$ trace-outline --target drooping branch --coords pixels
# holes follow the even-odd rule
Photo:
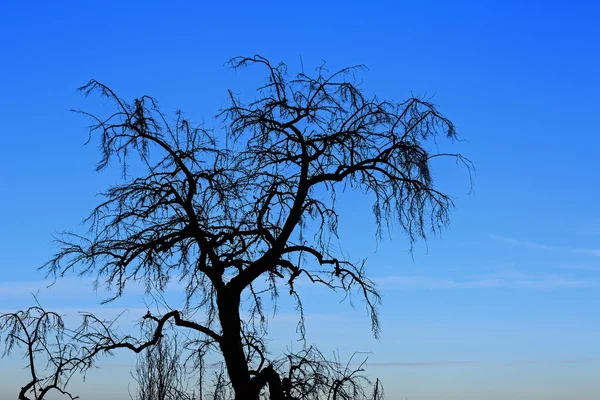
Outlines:
[[[138,353],[157,344],[163,335],[163,331],[167,322],[172,319],[176,326],[188,328],[206,335],[213,341],[217,343],[221,342],[221,336],[210,329],[195,322],[183,319],[179,311],[174,310],[165,314],[159,318],[153,315],[148,312],[142,319],[154,321],[157,324],[150,339],[139,343],[131,343],[132,338],[128,336],[124,338],[115,337],[115,333],[111,329],[112,322],[108,323],[99,319],[91,314],[84,314],[84,322],[75,335],[75,339],[79,342],[85,345],[86,354],[85,357],[90,360],[94,359],[98,355],[111,352],[117,349],[126,349]]]

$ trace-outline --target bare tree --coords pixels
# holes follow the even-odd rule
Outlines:
[[[284,64],[274,65],[261,56],[233,58],[229,64],[236,69],[255,64],[265,68],[267,79],[258,90],[259,99],[246,104],[230,91],[230,104],[218,114],[222,129],[215,132],[193,124],[179,111],[172,120],[159,109],[156,99],[144,95],[129,103],[103,84],[92,80],[80,90],[86,94],[98,93],[115,108],[105,118],[79,111],[93,119],[89,140],[98,136],[102,152],[97,170],[106,169],[112,160],[121,163],[125,183],[110,187],[87,220],[90,230],[84,235],[68,233],[58,239],[62,249],[44,266],[51,275],[61,276],[71,271],[81,274],[96,274],[98,281],[115,290],[112,299],[124,295],[128,282],[141,281],[161,292],[174,278],[186,283],[186,303],[161,315],[147,314],[144,318],[155,323],[152,338],[142,341],[113,331],[107,323],[89,315],[75,335],[90,358],[122,347],[138,352],[158,344],[167,321],[199,334],[198,345],[222,357],[226,369],[217,378],[213,398],[257,399],[268,394],[270,399],[367,399],[362,376],[312,350],[275,359],[267,357],[265,295],[276,300],[283,290],[298,303],[300,334],[305,337],[302,302],[295,285],[301,279],[364,299],[375,337],[380,332],[377,309],[381,299],[374,283],[368,278],[364,261],[355,262],[332,250],[330,240],[337,237],[336,195],[340,189],[352,189],[371,197],[379,235],[390,228],[401,227],[412,243],[446,226],[453,199],[433,186],[432,161],[448,157],[472,171],[469,160],[460,155],[436,151],[438,138],[456,139],[455,126],[429,102],[415,97],[399,103],[366,96],[356,83],[355,73],[364,68],[360,66],[329,73],[322,65],[313,77],[302,72],[290,77]],[[129,177],[131,162],[145,172]],[[382,395],[377,381],[374,397]],[[141,161],[130,160],[133,154]]]
[[[148,348],[144,351],[142,357],[138,358],[134,372],[132,375],[138,386],[135,398],[135,400],[189,400],[196,399],[196,392],[189,390],[189,381],[186,373],[182,346],[182,342],[176,333],[169,336],[163,335],[158,341],[155,346]],[[149,334],[152,336],[153,332]]]
[[[37,305],[24,310],[0,315],[0,333],[4,335],[4,349],[3,356],[11,355],[17,347],[25,351],[26,367],[29,374],[29,380],[20,390],[18,394],[18,400],[42,400],[47,398],[48,393],[56,392],[72,400],[79,398],[65,389],[69,381],[76,372],[84,372],[89,366],[81,358],[77,346],[71,341],[61,316],[53,312],[47,312]]]

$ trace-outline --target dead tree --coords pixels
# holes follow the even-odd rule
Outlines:
[[[176,333],[171,335],[163,335],[155,345],[146,349],[138,359],[132,375],[137,384],[135,400],[188,400],[197,399],[196,391],[189,391],[190,382],[187,377],[183,346],[183,341]],[[154,335],[152,330],[150,336]]]
[[[36,305],[22,311],[0,315],[0,332],[4,337],[4,349],[3,356],[11,354],[17,348],[23,351],[26,362],[26,368],[29,374],[29,379],[20,390],[17,399],[22,400],[43,400],[57,393],[72,400],[79,398],[67,390],[68,383],[75,373],[85,372],[89,366],[82,358],[78,348],[73,342],[65,327],[61,316],[53,312],[43,310],[40,306]]]
[[[302,302],[295,288],[298,278],[364,299],[374,335],[379,335],[377,308],[381,296],[367,275],[365,262],[355,262],[332,250],[329,241],[337,236],[336,193],[343,188],[371,197],[379,234],[397,226],[407,234],[410,244],[446,226],[453,203],[450,196],[437,190],[432,177],[432,163],[438,159],[451,159],[471,170],[470,161],[459,154],[436,151],[439,139],[455,140],[455,126],[429,102],[415,97],[399,103],[366,96],[354,79],[361,66],[330,73],[321,66],[313,76],[302,72],[290,77],[284,64],[274,65],[261,56],[233,58],[231,67],[261,66],[266,72],[266,81],[258,90],[258,99],[247,104],[230,91],[230,104],[217,115],[222,125],[213,131],[192,123],[180,112],[170,119],[159,108],[156,99],[145,95],[129,103],[99,81],[91,81],[80,90],[87,95],[97,93],[108,101],[114,109],[103,117],[79,111],[93,120],[89,140],[99,140],[102,155],[97,170],[106,169],[112,161],[122,164],[124,183],[110,187],[88,219],[88,234],[65,233],[59,240],[61,249],[44,268],[56,277],[73,271],[79,274],[96,274],[98,281],[114,289],[112,300],[124,294],[129,281],[142,281],[160,291],[174,278],[186,282],[187,303],[162,315],[145,315],[156,324],[153,337],[146,341],[117,335],[92,315],[76,335],[91,357],[123,347],[138,352],[157,344],[167,321],[196,332],[210,351],[220,354],[226,367],[226,381],[218,381],[225,391],[213,392],[216,399],[228,392],[238,400],[255,400],[268,393],[269,399],[366,399],[353,375],[327,365],[324,359],[314,354],[273,360],[267,357],[265,339],[267,317],[262,296],[269,295],[276,299],[283,291],[298,303],[301,332],[304,336]],[[241,310],[249,310],[249,319],[242,318]],[[132,169],[141,172],[130,176]]]

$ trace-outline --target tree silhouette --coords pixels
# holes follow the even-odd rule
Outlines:
[[[185,283],[186,303],[162,315],[146,314],[143,318],[153,324],[153,333],[147,341],[117,334],[107,322],[89,315],[72,337],[84,348],[87,359],[124,347],[139,353],[159,343],[168,322],[199,334],[194,345],[221,355],[226,369],[217,378],[213,398],[257,399],[268,393],[269,399],[367,399],[362,375],[335,361],[329,361],[313,348],[272,360],[267,356],[264,296],[279,297],[283,291],[296,301],[302,338],[305,334],[302,300],[294,285],[301,279],[350,295],[359,295],[365,302],[375,337],[380,332],[377,309],[381,299],[374,283],[367,277],[365,262],[355,262],[332,250],[331,239],[337,237],[336,193],[342,189],[356,190],[372,198],[378,234],[398,226],[407,234],[410,244],[446,226],[453,199],[435,188],[430,165],[435,158],[451,158],[471,170],[470,161],[459,154],[434,152],[438,138],[456,139],[455,126],[429,102],[415,97],[398,104],[365,95],[356,82],[355,73],[363,69],[362,65],[330,73],[322,65],[313,77],[302,72],[290,77],[285,64],[274,65],[261,56],[233,58],[229,64],[236,69],[255,64],[266,69],[266,82],[258,89],[259,99],[246,104],[230,91],[230,104],[217,115],[223,127],[218,133],[190,123],[180,111],[171,120],[159,108],[156,99],[144,95],[129,104],[104,84],[93,80],[80,89],[86,94],[98,93],[115,108],[104,118],[79,110],[94,121],[90,129],[90,141],[98,135],[101,148],[100,171],[116,160],[123,168],[124,183],[110,187],[87,220],[89,231],[83,235],[68,233],[59,239],[61,250],[44,266],[52,276],[61,276],[71,271],[80,274],[96,274],[98,281],[115,290],[111,300],[123,295],[129,281],[143,281],[148,289],[164,290],[174,278]],[[136,169],[144,172],[130,177],[132,162]],[[373,396],[382,396],[377,382]]]
[[[174,335],[161,337],[155,346],[148,348],[143,352],[143,356],[138,358],[135,369],[132,375],[137,384],[137,390],[135,400],[194,400],[201,396],[197,395],[195,390],[190,391],[188,387],[190,383],[186,376],[185,365],[181,344],[182,340],[176,333]],[[149,335],[153,336],[153,331],[149,331]]]
[[[9,355],[16,347],[24,350],[29,379],[18,393],[18,400],[42,400],[48,398],[50,393],[59,393],[71,400],[79,398],[69,392],[66,387],[72,377],[77,373],[84,373],[90,367],[89,361],[81,357],[78,347],[71,341],[61,316],[53,312],[46,311],[38,304],[25,310],[0,315],[0,333],[6,333],[4,340],[5,348],[2,356]]]

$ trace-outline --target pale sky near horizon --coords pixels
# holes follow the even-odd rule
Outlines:
[[[217,126],[212,118],[226,102],[228,88],[251,97],[262,76],[256,68],[233,72],[223,65],[231,56],[260,54],[287,63],[291,72],[312,68],[325,60],[332,70],[361,63],[370,69],[360,74],[365,90],[382,98],[401,101],[411,94],[428,97],[454,122],[462,140],[453,147],[471,159],[477,168],[473,193],[469,194],[468,176],[451,162],[441,163],[434,174],[439,185],[457,200],[448,231],[416,246],[411,256],[403,235],[376,244],[370,199],[348,193],[340,203],[340,244],[354,258],[368,257],[368,270],[383,294],[381,341],[373,339],[363,305],[357,300],[355,309],[331,295],[307,287],[308,341],[347,357],[354,351],[370,352],[368,375],[382,378],[389,399],[430,400],[532,400],[588,400],[600,398],[600,316],[600,188],[599,126],[596,120],[600,103],[600,7],[592,1],[414,2],[233,2],[228,3],[133,1],[90,2],[4,2],[0,7],[0,117],[2,195],[0,201],[0,313],[31,305],[31,293],[41,288],[39,299],[45,307],[73,316],[76,311],[92,310],[109,317],[129,307],[125,320],[131,322],[146,311],[139,289],[105,307],[98,304],[106,296],[93,294],[90,280],[68,277],[46,290],[39,267],[57,250],[51,235],[64,230],[83,231],[82,220],[100,199],[94,195],[118,180],[118,172],[94,173],[98,155],[95,145],[85,146],[87,120],[68,112],[75,107],[103,113],[102,102],[83,97],[74,90],[93,78],[107,84],[128,101],[145,93],[156,97],[166,113],[181,109],[194,120]],[[90,373],[85,383],[73,382],[81,400],[126,399],[132,356],[123,353],[103,362],[106,367]],[[16,398],[23,361],[18,356],[0,361],[0,399]],[[297,343],[288,334],[294,330],[293,308],[284,302],[281,313],[270,326],[275,349]]]

